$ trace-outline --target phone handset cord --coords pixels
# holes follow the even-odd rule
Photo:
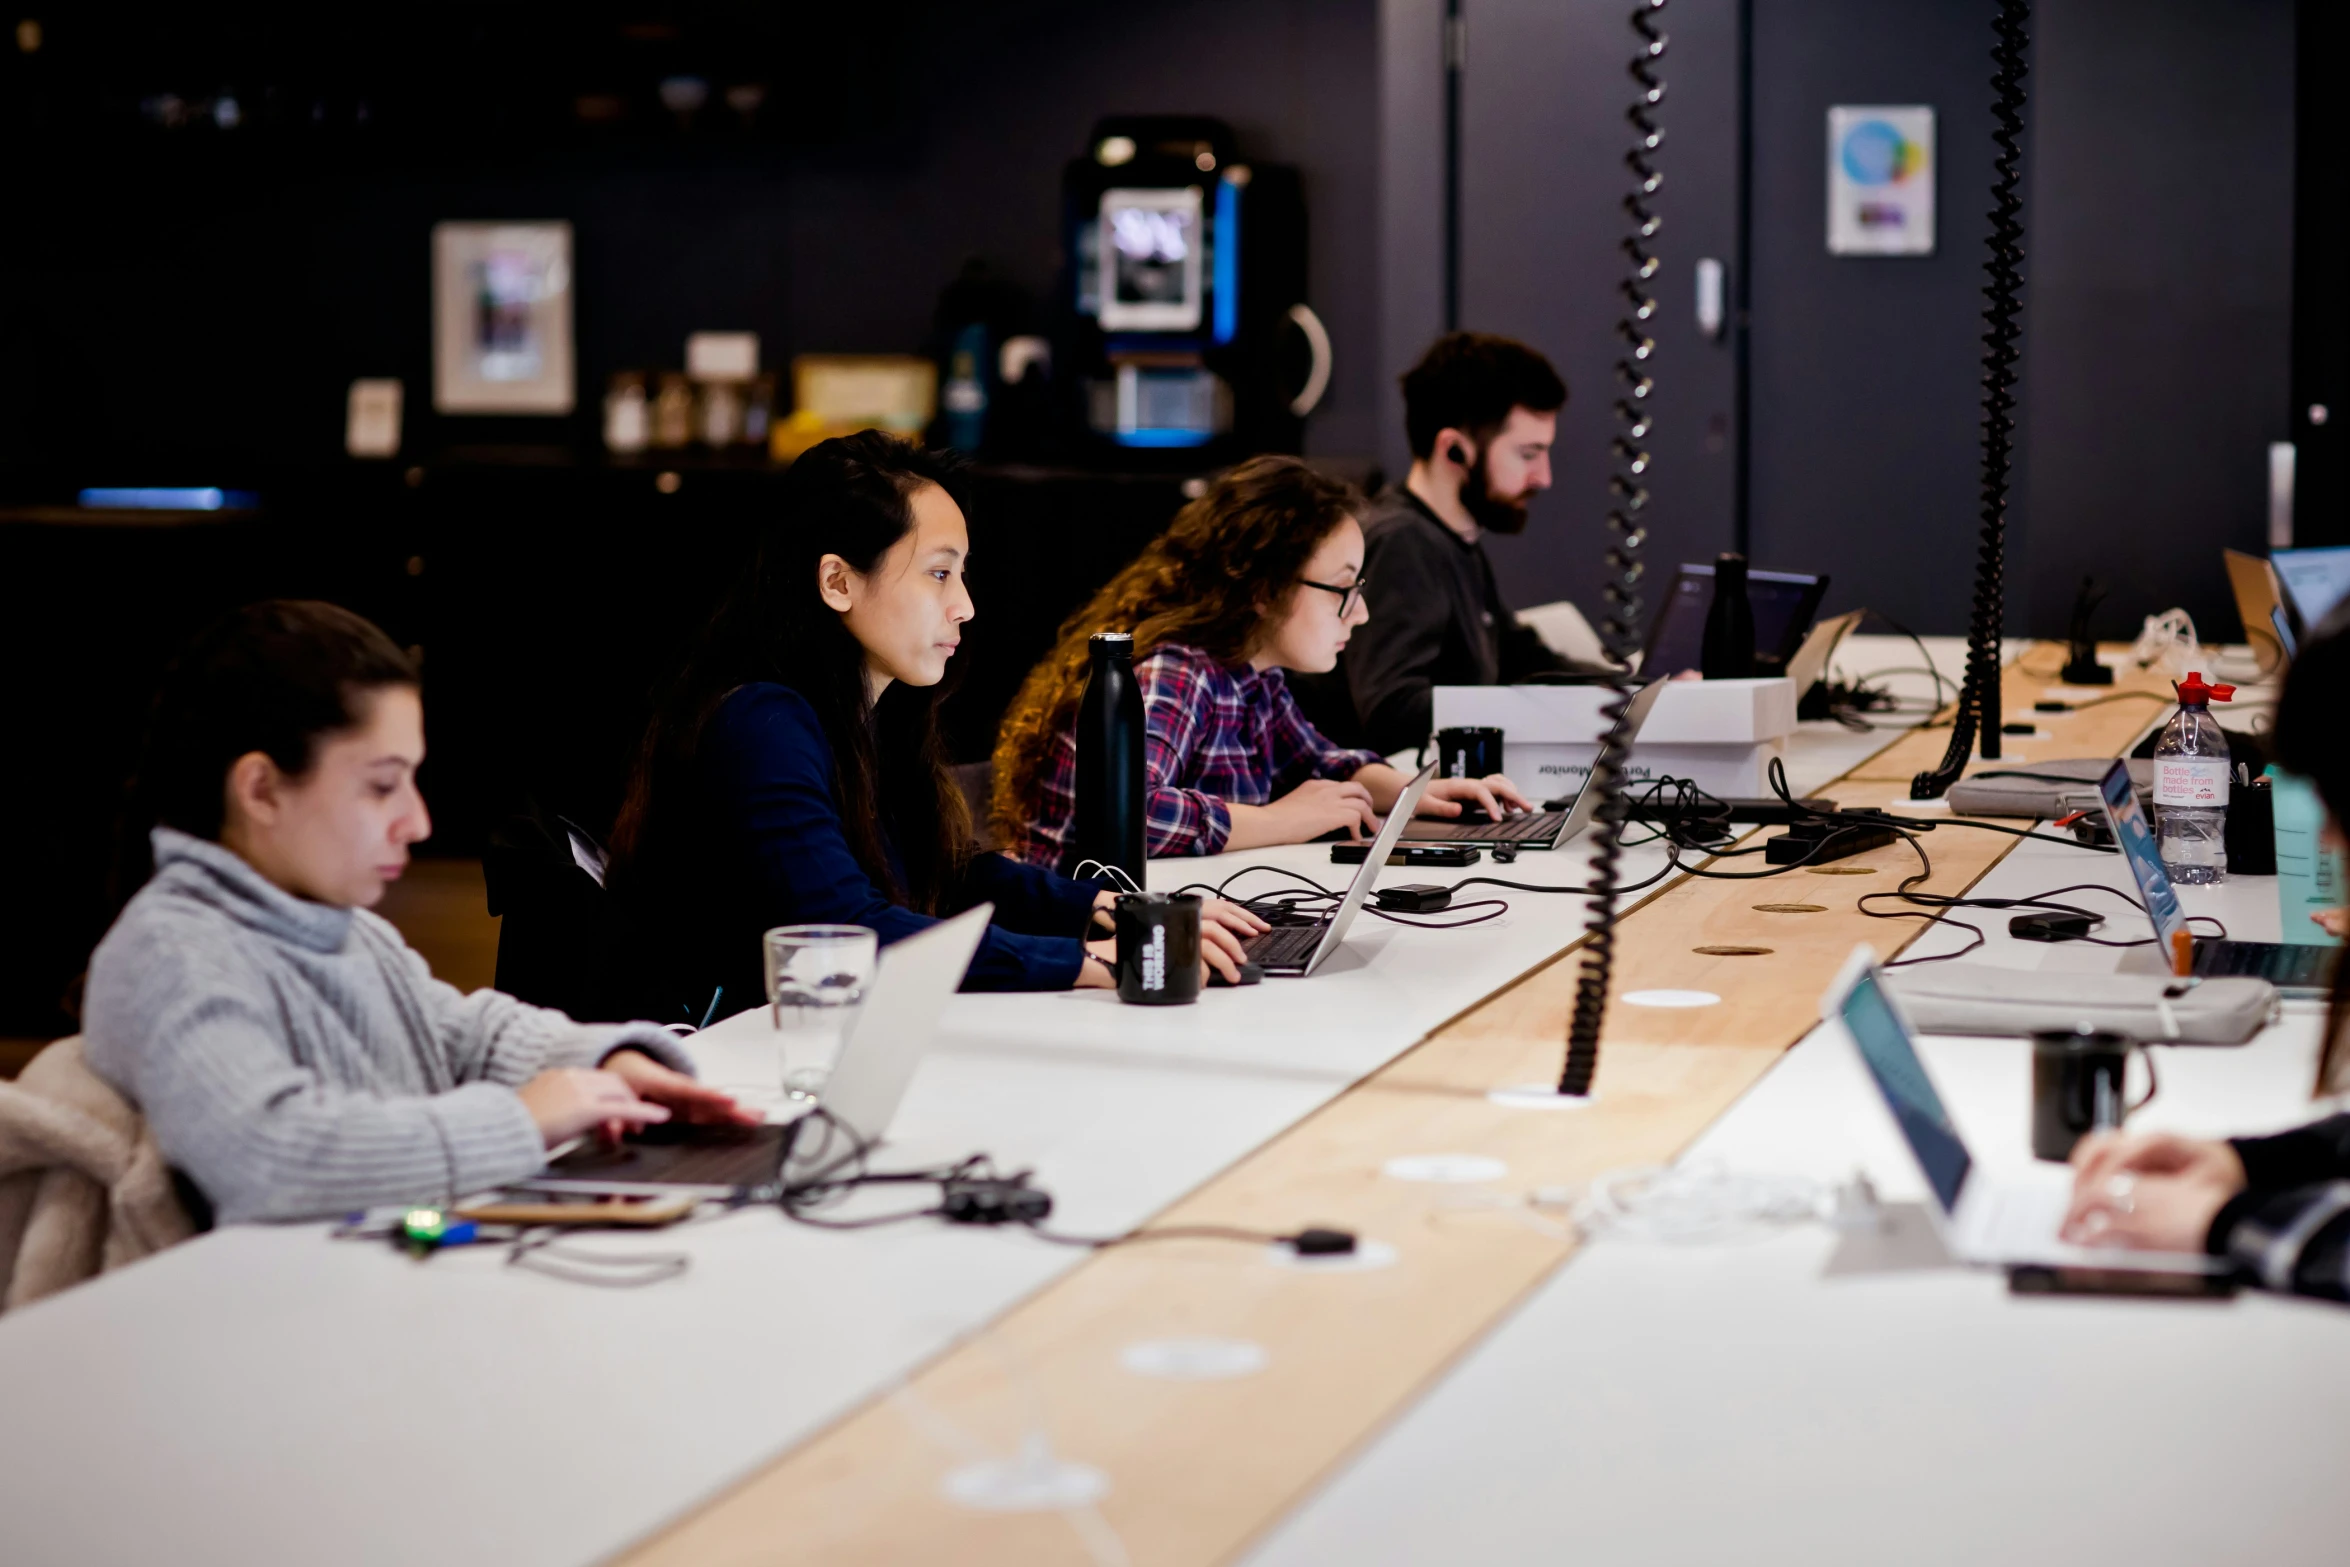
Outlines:
[[[1960,776],[1979,735],[1983,758],[1999,758],[2002,715],[1999,649],[2002,626],[2004,524],[2010,477],[2022,287],[2023,233],[2019,189],[2030,6],[2027,0],[2001,0],[1992,54],[1996,154],[1986,273],[1983,349],[1983,459],[1981,477],[1982,532],[1964,685],[1954,711],[1952,738],[1940,766],[1912,778],[1912,799],[1939,799]]]
[[[1669,42],[1655,22],[1668,0],[1638,0],[1628,20],[1639,41],[1628,71],[1639,88],[1626,116],[1637,134],[1625,160],[1635,179],[1623,207],[1633,224],[1621,247],[1631,266],[1619,289],[1629,309],[1615,327],[1623,349],[1614,367],[1619,392],[1612,408],[1620,428],[1611,441],[1610,510],[1601,637],[1609,656],[1608,697],[1602,709],[1605,728],[1587,787],[1598,791],[1592,861],[1592,903],[1559,1091],[1570,1096],[1590,1093],[1611,979],[1621,839],[1626,812],[1624,789],[1629,750],[1624,718],[1638,684],[1630,668],[1641,647],[1641,563],[1651,458],[1645,444],[1652,428],[1650,363],[1657,344],[1650,330],[1658,307],[1650,291],[1661,264],[1649,246],[1662,225],[1650,204],[1662,183],[1653,161],[1663,139],[1656,113],[1666,90],[1657,69]]]

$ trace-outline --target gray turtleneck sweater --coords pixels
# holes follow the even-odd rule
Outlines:
[[[84,1008],[88,1064],[143,1111],[165,1157],[206,1195],[221,1222],[325,1216],[381,1204],[448,1199],[532,1175],[545,1161],[544,1139],[514,1089],[547,1067],[592,1066],[625,1045],[690,1071],[672,1036],[654,1024],[585,1025],[489,989],[466,995],[438,980],[389,923],[367,911],[322,905],[283,892],[226,847],[163,827],[152,834],[156,874],[129,902],[91,959]]]

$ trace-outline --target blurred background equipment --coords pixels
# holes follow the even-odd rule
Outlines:
[[[1181,452],[1188,460],[1300,449],[1304,419],[1319,401],[1331,373],[1330,339],[1307,301],[1306,218],[1297,170],[1244,160],[1231,127],[1207,117],[1107,117],[1095,125],[1088,154],[1069,162],[1063,174],[1063,238],[1074,323],[1069,360],[1081,423],[1097,453]]]

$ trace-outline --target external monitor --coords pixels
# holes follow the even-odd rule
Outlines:
[[[1757,659],[1770,669],[1783,668],[1800,647],[1810,629],[1829,581],[1826,576],[1749,570],[1749,598],[1755,629]],[[1704,626],[1712,600],[1714,570],[1711,565],[1682,564],[1678,570],[1651,627],[1641,668],[1650,675],[1668,675],[1701,667]]]

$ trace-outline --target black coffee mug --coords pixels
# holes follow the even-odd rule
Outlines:
[[[2126,1035],[2084,1026],[2034,1033],[2032,1142],[2036,1158],[2059,1162],[2068,1161],[2079,1139],[2090,1131],[2119,1129],[2127,1116],[2151,1101],[2158,1089],[2151,1057],[2146,1056],[2148,1084],[2144,1095],[2133,1104],[2126,1099],[2127,1066],[2132,1053],[2142,1050],[2138,1042]]]
[[[1127,893],[1116,899],[1114,915],[1117,949],[1117,993],[1123,1002],[1147,1005],[1169,1005],[1196,1002],[1203,982],[1200,967],[1202,900],[1197,894]]]
[[[1503,771],[1504,730],[1489,726],[1465,726],[1440,729],[1436,736],[1439,759],[1438,775],[1447,778],[1483,778]]]

